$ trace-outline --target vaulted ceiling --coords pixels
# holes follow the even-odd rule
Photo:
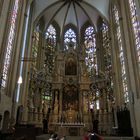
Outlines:
[[[34,15],[33,14],[34,21],[38,22],[40,18],[43,18],[45,23],[45,25],[44,29],[48,27],[48,26],[52,21],[56,21],[59,26],[61,31],[62,31],[65,26],[71,24],[77,27],[78,30],[80,30],[83,25],[88,21],[96,27],[98,18],[101,16],[103,18],[104,18],[107,22],[109,18],[108,14],[109,4],[109,0],[35,0]]]

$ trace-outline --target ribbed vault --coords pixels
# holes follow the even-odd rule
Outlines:
[[[108,10],[109,0],[105,0],[101,2],[101,0],[60,0],[45,0],[47,1],[41,0],[35,0],[35,8],[34,19],[37,21],[41,18],[43,17],[45,23],[44,30],[48,27],[48,25],[54,21],[56,21],[60,27],[61,32],[63,31],[64,27],[70,24],[74,25],[78,30],[79,31],[80,31],[82,26],[88,21],[95,27],[96,30],[97,21],[99,17],[103,17],[107,22],[108,16]]]

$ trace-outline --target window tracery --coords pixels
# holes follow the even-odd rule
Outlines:
[[[64,37],[64,50],[67,50],[71,48],[72,46],[74,50],[75,48],[76,50],[76,41],[77,43],[76,38],[76,33],[74,32],[75,31],[70,28],[65,32]]]
[[[124,95],[124,100],[125,102],[129,102],[128,91],[127,79],[126,74],[125,62],[124,57],[124,50],[122,44],[122,37],[121,32],[120,21],[119,23],[120,19],[119,16],[119,12],[116,6],[114,6],[113,9],[114,18],[116,25],[116,31],[118,43],[119,58],[120,59],[121,71],[121,76],[123,89]]]
[[[96,41],[94,28],[91,26],[90,26],[86,28],[84,36],[85,51],[86,53],[85,61],[88,68],[88,73],[89,71],[90,76],[95,75],[98,73],[97,61],[96,50]]]
[[[47,35],[45,37],[47,41],[48,44],[52,46],[56,46],[56,30],[53,25],[50,25],[47,30],[45,35]]]
[[[32,61],[35,63],[32,63],[32,67],[35,71],[36,68],[36,66],[37,60],[36,62],[37,58],[38,51],[39,45],[39,33],[36,29],[33,34],[33,39],[32,52],[32,58],[36,61]]]
[[[113,82],[112,73],[112,69],[111,54],[111,49],[109,35],[109,28],[107,24],[106,25],[104,21],[103,20],[102,27],[102,31],[103,43],[104,55],[103,60],[104,58],[105,71],[105,75],[108,80],[108,85],[107,85],[108,87],[107,88],[109,93],[108,95],[108,99],[113,100],[114,100],[113,93],[112,95],[113,91],[112,93],[113,87]]]
[[[46,69],[47,69],[49,74],[51,74],[54,67],[54,62],[55,60],[54,53],[56,46],[56,30],[52,24],[48,27],[48,28],[45,35],[46,40],[45,51],[45,58],[44,63],[45,61],[44,65]]]
[[[107,25],[103,22],[102,27],[102,31],[103,41],[104,55],[105,66],[106,68],[104,69],[109,70],[111,69],[108,67],[111,67],[111,51],[109,37],[109,29]]]
[[[10,66],[11,58],[13,48],[14,38],[15,40],[15,35],[17,20],[19,8],[20,0],[15,0],[15,1],[12,12],[10,22],[10,26],[9,31],[7,44],[5,57],[4,59],[4,63],[2,75],[2,87],[6,87],[6,85],[8,77],[8,71]]]
[[[131,21],[134,34],[136,47],[138,62],[138,63],[140,69],[140,23],[138,19],[138,17],[135,1],[133,0],[129,0],[130,11],[131,17]]]

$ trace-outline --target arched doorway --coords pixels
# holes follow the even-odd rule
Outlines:
[[[4,113],[3,121],[2,130],[3,132],[7,131],[7,130],[9,126],[10,116],[10,112],[6,110]]]

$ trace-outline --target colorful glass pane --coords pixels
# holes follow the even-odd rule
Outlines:
[[[128,87],[127,82],[126,71],[124,57],[124,52],[122,44],[122,40],[121,29],[120,24],[119,20],[120,22],[119,18],[119,14],[118,10],[116,6],[114,6],[113,10],[115,22],[116,24],[116,29],[117,33],[115,34],[117,34],[118,46],[119,55],[120,59],[121,71],[122,84],[123,86],[124,98],[125,102],[128,102],[129,101],[128,94]]]
[[[102,30],[103,42],[104,55],[105,69],[106,71],[110,71],[111,69],[111,50],[109,36],[109,29],[107,25],[103,22],[102,26]]]
[[[51,75],[54,67],[55,57],[56,56],[54,56],[56,44],[56,30],[53,25],[50,25],[47,30],[45,34],[46,40],[45,48],[45,52],[44,52],[45,54],[44,67],[48,70]]]
[[[18,12],[19,6],[19,1],[21,0],[15,0],[14,6],[13,9],[11,16],[11,19],[9,32],[7,44],[6,51],[6,53],[4,61],[3,73],[2,82],[2,87],[6,87],[7,80],[8,76],[7,77],[8,73],[8,72],[11,60],[11,56],[13,47],[13,44],[15,36],[16,25]]]
[[[36,61],[33,61],[32,66],[32,67],[35,71],[36,68],[36,66],[37,60],[36,62],[37,58],[38,51],[39,45],[39,32],[38,31],[34,31],[33,35],[33,39],[32,52],[32,58]]]
[[[71,28],[67,30],[64,35],[64,48],[65,46],[64,50],[67,50],[71,48],[69,47],[74,47],[72,48],[76,49],[76,34]]]
[[[92,76],[97,74],[97,64],[96,49],[96,45],[95,32],[93,27],[89,26],[90,27],[86,28],[84,36],[85,42],[84,41],[85,45],[85,49],[86,55],[85,60],[88,70],[88,71],[91,77]]]
[[[56,46],[56,29],[52,26],[54,25],[50,25],[47,30],[46,33],[46,37],[47,43],[51,45],[52,47],[52,45],[55,46]]]
[[[138,60],[139,69],[140,67],[140,23],[138,19],[138,17],[135,1],[133,0],[129,0],[130,11],[131,15],[131,20],[134,33],[136,47],[137,54]]]

